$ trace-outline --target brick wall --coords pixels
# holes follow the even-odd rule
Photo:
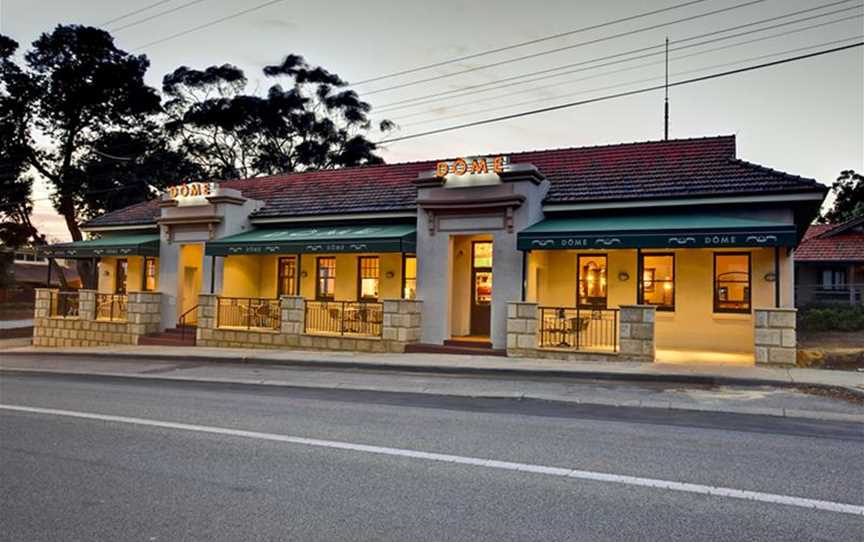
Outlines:
[[[528,302],[510,302],[508,306],[507,331],[507,356],[564,360],[569,361],[636,361],[653,362],[655,358],[654,320],[655,310],[654,306],[634,305],[620,306],[620,324],[618,328],[619,352],[579,351],[567,348],[538,348],[539,316],[538,304]]]
[[[50,317],[50,309],[51,289],[36,289],[33,345],[47,347],[102,346],[119,344],[124,345],[136,345],[141,335],[159,331],[161,294],[149,292],[129,293],[127,304],[127,321],[95,321],[96,305],[96,290],[79,290],[79,312],[77,317]]]
[[[332,334],[305,334],[305,300],[298,296],[281,296],[280,301],[280,330],[247,330],[221,329],[217,327],[216,316],[218,295],[200,295],[197,340],[197,345],[204,346],[250,348],[269,348],[369,352],[403,352],[407,343],[420,341],[421,302],[413,300],[384,300],[383,305],[382,337],[343,336]]]
[[[797,309],[791,308],[767,308],[765,309],[755,309],[754,326],[755,360],[757,364],[772,364],[795,365],[797,350],[796,323]]]

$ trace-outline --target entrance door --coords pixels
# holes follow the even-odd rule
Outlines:
[[[125,259],[118,259],[116,263],[115,293],[125,295],[127,292],[127,281],[128,261]]]
[[[470,330],[471,335],[489,336],[490,331],[492,289],[492,241],[473,241],[472,246],[471,291]]]
[[[187,266],[183,268],[183,279],[181,295],[181,315],[193,308],[197,304],[198,292],[198,267]]]

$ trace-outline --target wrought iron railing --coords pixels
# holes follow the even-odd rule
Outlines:
[[[197,314],[199,305],[196,305],[182,313],[178,319],[178,325],[181,335],[181,341],[185,340],[185,338],[187,331],[191,333],[194,339],[195,332],[195,328],[197,325]]]
[[[50,291],[50,311],[49,313],[51,317],[79,318],[79,292],[75,291]]]
[[[538,333],[538,343],[541,348],[558,348],[587,351],[606,351],[617,352],[618,348],[619,309],[603,309],[556,307],[540,307],[540,319]]]
[[[310,301],[305,302],[305,332],[311,334],[334,334],[378,337],[382,335],[383,311],[383,303],[377,302]]]
[[[96,320],[113,321],[127,321],[127,302],[128,298],[126,294],[109,294],[97,293],[95,298],[96,306],[95,316]]]
[[[251,298],[219,297],[217,311],[217,327],[224,328],[259,329],[278,330],[281,324],[280,313],[280,303],[278,299],[262,298]]]

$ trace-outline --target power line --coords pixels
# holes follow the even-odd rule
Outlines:
[[[112,32],[116,32],[122,30],[138,25],[163,16],[186,8],[205,1],[207,0],[193,0],[191,1],[174,7],[133,22],[111,29]]]
[[[422,105],[436,101],[431,99],[445,96],[449,98],[475,94],[474,90],[487,87],[493,87],[486,90],[494,90],[502,83],[513,81],[584,65],[660,48],[663,45],[654,45],[605,56],[508,77],[455,89],[448,90],[396,101],[376,107],[378,113],[418,105]],[[840,1],[747,23],[671,41],[674,45],[710,36],[778,20],[846,3],[854,0],[840,0]],[[795,20],[750,31],[673,49],[677,50],[706,44],[760,32],[809,20],[809,17]],[[530,81],[541,80],[639,59],[657,55],[662,53],[659,51],[652,54],[648,54],[578,70],[564,72],[545,77],[534,78]],[[812,18],[819,18],[861,7],[862,3],[855,6],[817,15]],[[411,104],[406,106],[402,104]]]
[[[460,113],[406,124],[401,127],[414,126],[478,114],[491,112],[526,105],[545,102],[552,100],[577,96],[643,83],[663,80],[663,77],[654,76],[585,90],[578,92],[530,100],[478,110]],[[719,64],[712,65],[674,73],[670,76],[682,76],[705,71],[778,56],[813,49],[864,38],[864,35],[856,35],[844,38],[803,47],[776,52]],[[663,64],[663,61],[651,63],[655,65]]]
[[[834,20],[743,41],[688,54],[675,56],[674,61],[724,50],[806,31],[854,19],[859,19],[864,15],[860,14]],[[540,77],[518,81],[509,86],[522,85],[538,81],[594,69],[620,63],[662,54],[662,50],[658,52],[627,59]],[[556,86],[578,82],[643,68],[664,63],[661,61],[645,63],[620,69],[607,71],[590,76],[567,81],[559,82],[548,86]],[[385,109],[385,112],[394,110],[420,106],[439,101],[464,96],[468,96],[498,89],[493,87],[464,93],[435,100],[431,100]],[[705,41],[671,49],[671,51],[677,51],[718,41],[724,38]],[[493,99],[524,93],[533,90],[529,88],[492,96]],[[450,107],[457,107],[485,102],[485,100],[481,99],[451,105]],[[398,121],[398,120],[428,113],[421,111],[390,120]],[[772,27],[726,37],[731,38],[754,33],[772,28]],[[650,48],[662,47],[661,44]]]
[[[220,23],[246,14],[252,12],[262,9],[271,5],[285,1],[286,0],[271,0],[262,4],[235,13],[224,17],[219,18],[192,28],[133,48],[133,50],[138,50],[150,47],[185,35]]]
[[[353,85],[359,85],[426,70],[497,53],[564,37],[571,35],[601,28],[677,9],[704,2],[709,0],[694,0],[663,8],[588,26],[561,33],[546,36],[505,46],[466,55],[413,68],[403,70],[369,78],[353,83]]]
[[[113,23],[145,11],[163,4],[170,2],[174,0],[160,0],[160,1],[153,3],[133,11],[126,13],[122,15],[109,20],[102,23],[98,26],[106,26]]]
[[[636,34],[702,18],[750,6],[766,0],[748,0],[748,1],[731,6],[662,23],[652,25],[573,44],[517,57],[432,77],[425,78],[364,92],[366,96],[439,80],[477,71],[547,55],[559,52]]]
[[[658,90],[664,89],[666,85],[656,85],[614,94],[573,102],[475,121],[438,129],[382,140],[375,143],[379,145],[397,142],[466,128],[494,123],[588,104],[641,94]],[[670,83],[669,87],[676,87],[766,68],[838,52],[862,46],[864,42],[856,42],[856,43],[770,62],[707,75]]]

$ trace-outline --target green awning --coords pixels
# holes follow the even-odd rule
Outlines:
[[[39,248],[38,253],[50,258],[79,259],[104,257],[145,256],[158,256],[160,240],[158,234],[139,234],[135,235],[117,235],[96,239],[57,244]]]
[[[518,233],[517,247],[521,250],[552,249],[672,248],[737,247],[794,246],[797,241],[795,224],[776,221],[733,217],[707,213],[561,218],[548,218]]]
[[[412,224],[395,224],[391,225],[357,225],[289,228],[283,229],[258,229],[205,243],[205,255],[222,256],[252,254],[276,254],[358,252],[414,252],[416,248],[416,226]]]

